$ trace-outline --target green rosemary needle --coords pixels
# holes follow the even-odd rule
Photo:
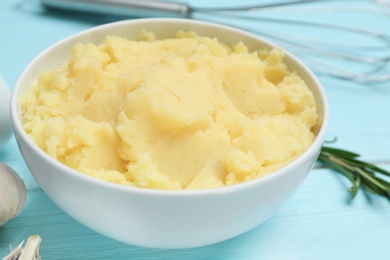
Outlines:
[[[383,169],[373,164],[357,159],[361,155],[345,150],[323,146],[320,153],[318,160],[326,165],[342,174],[351,181],[352,185],[349,189],[353,198],[355,197],[360,187],[372,193],[385,197],[390,200],[390,181],[389,183],[390,172]]]

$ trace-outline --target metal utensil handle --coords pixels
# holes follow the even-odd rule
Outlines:
[[[190,17],[191,11],[190,7],[188,5],[181,3],[177,3],[157,1],[123,0],[41,0],[41,3],[46,7],[58,9],[62,9],[72,11],[78,11],[99,13],[137,17],[177,17],[186,18]]]

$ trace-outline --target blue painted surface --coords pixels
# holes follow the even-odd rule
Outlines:
[[[360,191],[352,202],[347,191],[349,184],[345,179],[331,170],[317,168],[310,173],[304,183],[291,199],[268,221],[254,229],[236,238],[214,245],[199,248],[183,250],[160,250],[136,247],[111,240],[84,227],[62,212],[41,190],[29,172],[17,148],[15,140],[11,140],[0,152],[0,161],[7,164],[16,170],[24,180],[28,189],[28,195],[25,208],[19,216],[0,228],[0,256],[7,254],[11,245],[15,246],[30,235],[39,234],[43,239],[40,251],[43,259],[293,259],[390,259],[390,252],[388,248],[390,229],[390,202],[375,195],[368,195]],[[363,159],[376,163],[383,168],[390,169],[390,82],[372,86],[364,85],[332,78],[318,74],[319,78],[323,84],[328,95],[331,109],[331,122],[328,134],[329,139],[339,138],[335,146],[355,151],[362,154]],[[37,2],[24,0],[1,0],[0,5],[0,73],[11,88],[26,64],[41,51],[62,38],[112,19],[104,17],[99,18],[82,15],[69,15],[62,13],[48,13],[41,9]],[[362,21],[361,16],[353,15],[337,22],[361,23],[361,26],[374,27],[380,31],[388,31],[390,21],[374,15]],[[216,6],[224,1],[210,2],[202,0],[190,3]],[[316,15],[312,14],[304,18],[313,19]],[[239,3],[252,3],[257,2],[246,0]],[[348,42],[348,38],[342,40]]]

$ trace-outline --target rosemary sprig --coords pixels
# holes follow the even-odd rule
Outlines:
[[[390,176],[390,172],[387,171],[373,164],[357,159],[361,155],[345,150],[323,146],[320,153],[318,160],[339,172],[351,181],[352,186],[348,189],[354,199],[360,187],[372,193],[385,197],[390,200],[390,179],[385,179]]]

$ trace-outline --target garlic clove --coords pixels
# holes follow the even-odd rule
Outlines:
[[[15,248],[10,250],[12,251],[6,256],[1,259],[5,260],[40,260],[41,258],[39,254],[39,248],[42,240],[40,236],[38,235],[33,235],[28,237],[25,247],[23,249],[24,240]]]
[[[40,244],[42,240],[40,236],[38,235],[33,235],[28,238],[25,246],[20,255],[18,259],[21,260],[37,260],[41,259],[39,255],[39,250]]]
[[[26,189],[25,185],[23,181],[13,169],[2,163],[0,163],[0,226],[4,225],[7,221],[13,218],[19,214],[22,210],[24,206],[26,198]]]

